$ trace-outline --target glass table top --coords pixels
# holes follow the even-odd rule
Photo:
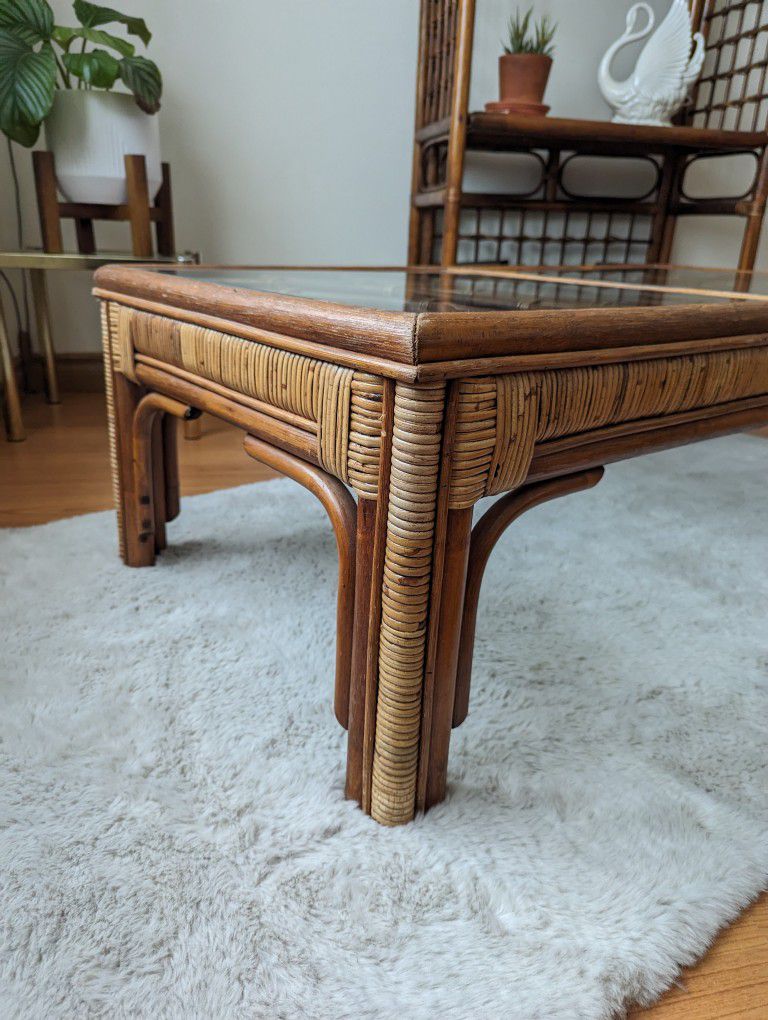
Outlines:
[[[768,273],[744,273],[696,268],[632,266],[588,267],[534,267],[484,266],[414,269],[250,268],[204,267],[156,268],[156,273],[248,291],[322,301],[347,306],[398,312],[514,311],[519,310],[687,305],[768,300]]]

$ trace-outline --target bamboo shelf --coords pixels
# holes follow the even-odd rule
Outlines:
[[[731,153],[754,149],[765,144],[765,132],[730,131],[684,126],[663,127],[622,124],[605,121],[479,112],[469,113],[467,133],[467,149],[518,152],[529,148],[559,146],[571,152],[599,155],[663,155],[669,153]],[[447,139],[450,132],[450,119],[444,119],[417,132],[417,141],[435,141],[441,138]]]

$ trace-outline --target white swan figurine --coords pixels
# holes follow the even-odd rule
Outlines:
[[[636,3],[628,12],[626,32],[607,51],[599,67],[598,82],[605,100],[615,111],[614,122],[670,126],[672,117],[687,98],[689,88],[700,76],[705,54],[705,42],[702,33],[692,34],[692,25],[687,0],[673,0],[671,8],[655,33],[647,42],[638,59],[634,72],[626,81],[618,82],[611,75],[610,68],[617,53],[627,45],[648,37],[655,27],[655,14],[647,2]],[[647,16],[647,24],[641,29],[637,29],[640,12]]]

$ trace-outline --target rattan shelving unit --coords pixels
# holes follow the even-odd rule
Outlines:
[[[579,263],[656,263],[669,261],[678,218],[693,215],[740,216],[745,222],[738,268],[754,268],[768,196],[768,132],[768,0],[692,0],[694,22],[708,38],[704,71],[679,126],[664,128],[468,111],[476,0],[421,0],[421,12],[409,258],[411,264],[511,263],[517,265]],[[564,179],[571,162],[578,156],[635,158],[653,165],[653,185],[642,194],[629,197],[613,194],[578,194]],[[472,152],[526,153],[540,171],[536,185],[521,192],[483,194],[465,190],[466,155]],[[700,199],[686,192],[686,173],[696,161],[747,153],[755,162],[754,178],[743,195]]]

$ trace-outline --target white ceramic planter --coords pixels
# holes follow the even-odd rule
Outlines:
[[[154,199],[162,183],[158,118],[139,109],[131,95],[121,93],[97,91],[57,90],[52,112],[44,125],[48,148],[54,153],[58,185],[65,199],[72,202],[119,204],[127,202],[124,162],[125,154],[140,154],[146,157],[150,200]]]

